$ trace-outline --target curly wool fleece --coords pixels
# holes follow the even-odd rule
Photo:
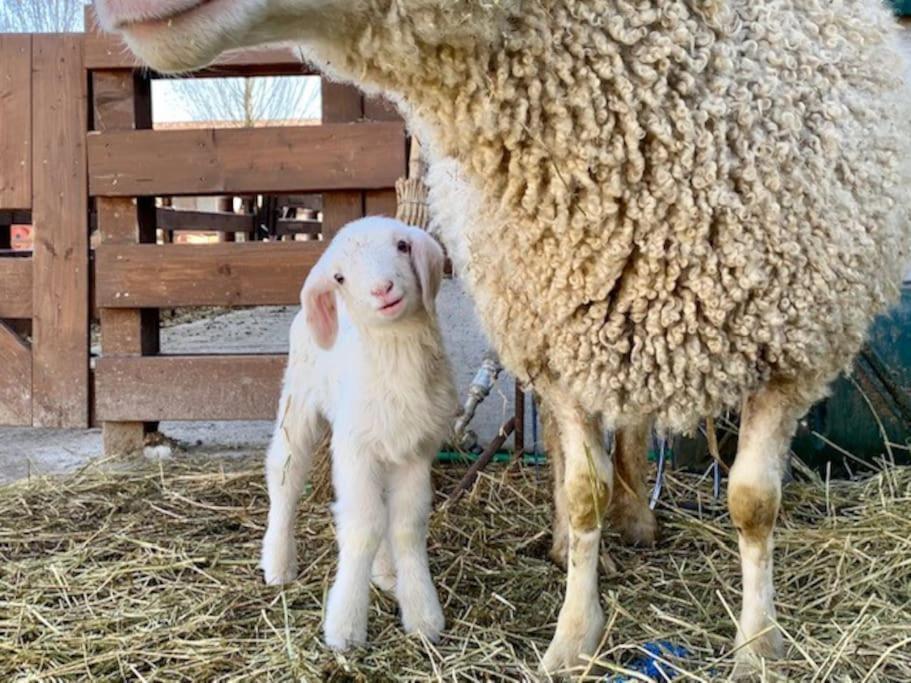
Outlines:
[[[784,385],[808,406],[857,352],[872,318],[896,298],[910,239],[908,173],[911,108],[901,91],[896,23],[878,0],[518,0],[487,5],[457,1],[442,9],[432,0],[371,0],[342,29],[348,36],[315,51],[341,75],[397,94],[417,131],[431,146],[433,208],[477,303],[482,321],[506,366],[525,380],[560,388],[612,425],[650,414],[661,428],[687,432],[704,416],[738,406],[744,394],[771,382]]]

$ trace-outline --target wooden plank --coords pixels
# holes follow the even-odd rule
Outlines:
[[[13,319],[20,319],[31,318],[33,305],[32,298],[33,270],[33,258],[0,258],[0,318]]]
[[[394,104],[388,100],[382,97],[365,97],[364,102],[364,119],[374,121],[402,121],[402,118]]]
[[[322,242],[258,243],[197,245],[100,245],[96,251],[96,293],[98,306],[104,308],[168,307],[212,305],[280,305],[297,303],[304,278],[326,247]]]
[[[87,127],[87,104],[82,35],[48,35],[33,37],[33,208],[33,219],[35,228],[33,286],[33,424],[47,427],[86,427],[89,422],[89,327],[88,210],[86,193],[85,134]]]
[[[334,82],[324,77],[321,81],[321,103],[323,124],[343,123],[362,120],[364,112],[364,98],[361,92],[353,86]],[[331,239],[338,230],[347,223],[365,215],[364,193],[356,190],[347,192],[332,192],[324,194],[323,203],[323,232],[325,239]],[[404,156],[404,140],[402,146]]]
[[[32,386],[32,354],[28,345],[4,323],[0,320],[0,425],[13,425],[27,426],[32,424],[31,392]]]
[[[89,188],[93,196],[235,194],[263,192],[302,192],[341,189],[378,189],[392,187],[405,168],[404,129],[400,123],[373,123],[369,124],[239,129],[148,131],[93,133],[88,136]]]
[[[0,209],[29,209],[32,204],[31,124],[32,120],[31,61],[32,40],[29,34],[0,34]]]
[[[395,190],[372,190],[365,193],[365,215],[372,216],[382,216],[395,217],[397,208],[397,198]]]
[[[324,194],[323,229],[324,239],[330,240],[344,225],[365,215],[363,192],[335,192]]]
[[[282,355],[238,355],[234,356],[164,356],[142,357],[103,357],[97,360],[95,373],[98,388],[96,410],[99,419],[113,421],[172,420],[212,420],[271,419],[275,417],[286,357]]]
[[[128,74],[121,72],[100,72],[93,75],[93,129],[97,131],[147,129],[152,127],[150,102],[151,98],[151,81],[140,73]]]
[[[232,232],[250,232],[255,228],[254,216],[224,212],[211,212],[188,210],[183,210],[160,207],[156,210],[157,222],[157,228],[164,230],[182,230]]]

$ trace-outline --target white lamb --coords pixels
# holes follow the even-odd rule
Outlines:
[[[329,594],[324,626],[327,645],[341,650],[366,640],[372,562],[377,582],[396,591],[405,630],[436,640],[444,627],[444,618],[430,574],[425,542],[432,499],[430,465],[456,413],[456,394],[436,318],[434,302],[442,277],[444,254],[435,241],[424,232],[390,219],[373,217],[353,222],[339,232],[306,279],[301,294],[302,309],[290,328],[290,352],[276,426],[267,457],[266,474],[270,499],[268,526],[263,543],[262,566],[267,584],[290,583],[297,574],[294,529],[297,503],[307,479],[316,446],[331,427],[332,472],[339,551],[338,573]]]

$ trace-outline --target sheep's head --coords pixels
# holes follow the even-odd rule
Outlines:
[[[321,347],[328,348],[333,345],[337,331],[336,296],[341,297],[352,320],[360,326],[390,326],[424,311],[434,313],[434,302],[442,279],[444,256],[441,247],[425,232],[389,218],[370,217],[348,224],[336,236],[308,276],[301,293],[301,301],[310,328]]]
[[[270,42],[294,40],[301,37],[304,25],[323,10],[337,7],[351,0],[93,0],[99,20],[105,30],[122,34],[128,46],[138,57],[156,70],[167,73],[193,70],[209,63],[225,50]]]

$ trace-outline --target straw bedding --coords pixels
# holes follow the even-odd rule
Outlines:
[[[481,479],[472,495],[434,512],[431,529],[432,567],[449,624],[443,642],[435,646],[402,635],[392,599],[376,593],[370,621],[371,648],[341,656],[320,645],[321,606],[333,571],[335,553],[324,485],[303,503],[300,518],[301,577],[285,590],[262,586],[256,564],[267,504],[259,461],[188,460],[145,464],[119,470],[96,466],[65,478],[31,481],[0,490],[0,680],[122,678],[134,680],[251,680],[518,679],[530,677],[552,631],[562,596],[563,573],[547,561],[549,498],[546,471],[495,469]],[[787,660],[767,665],[766,678],[838,681],[911,681],[911,469],[895,468],[857,482],[798,481],[786,487],[777,540],[777,578],[781,621],[789,644]],[[668,483],[660,512],[665,538],[653,551],[621,548],[607,535],[617,572],[600,580],[609,627],[596,665],[616,674],[628,668],[649,641],[666,640],[689,651],[684,658],[667,657],[683,680],[715,680],[727,677],[739,599],[736,542],[723,506],[712,501],[710,483],[694,475],[674,474]],[[438,471],[438,488],[449,491],[462,469],[453,467]]]

